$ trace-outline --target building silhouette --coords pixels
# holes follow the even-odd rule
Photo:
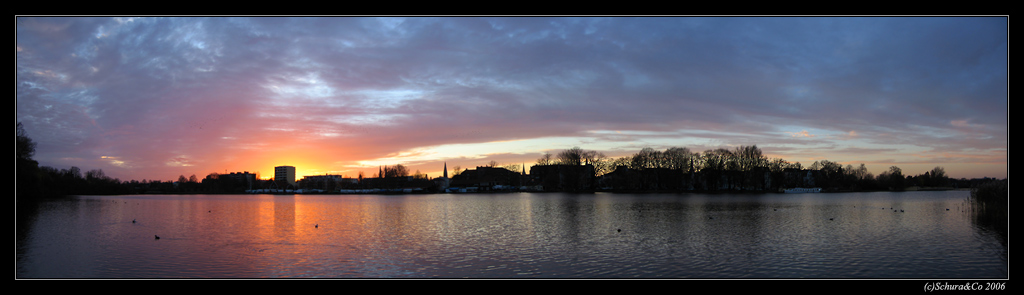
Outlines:
[[[447,165],[445,161],[444,166],[443,177],[439,178],[435,180],[435,184],[442,190],[443,190],[447,189],[450,185],[451,181],[448,174]]]
[[[482,190],[489,190],[498,187],[509,188],[523,186],[522,176],[519,172],[515,172],[502,167],[476,167],[476,170],[466,170],[452,178],[450,182],[450,187],[457,187],[466,188],[473,187]]]
[[[275,175],[274,180],[279,182],[285,183],[292,186],[296,186],[296,171],[294,166],[276,166],[275,169]]]
[[[553,165],[535,165],[531,167],[529,176],[531,183],[541,185],[545,191],[583,191],[595,189],[594,168],[593,164],[579,165],[569,165],[555,164]]]
[[[232,172],[228,174],[222,174],[217,177],[220,179],[228,179],[237,183],[242,184],[248,189],[252,189],[258,178],[256,174],[245,171],[243,172]]]

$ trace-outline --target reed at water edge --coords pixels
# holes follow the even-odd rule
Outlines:
[[[984,183],[972,188],[969,200],[971,213],[975,221],[988,227],[998,232],[1003,238],[1005,243],[1008,231],[1008,181],[1005,179]]]

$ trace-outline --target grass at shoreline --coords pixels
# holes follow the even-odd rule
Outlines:
[[[979,185],[971,190],[971,195],[969,199],[969,203],[971,207],[971,213],[976,222],[997,232],[1002,238],[1005,245],[1008,241],[1008,180],[998,180]]]

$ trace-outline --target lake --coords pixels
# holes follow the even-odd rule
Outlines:
[[[1007,240],[963,211],[968,191],[804,194],[579,194],[545,193],[397,195],[158,195],[82,196],[44,202],[17,226],[16,278],[831,278],[948,278],[1008,278]]]

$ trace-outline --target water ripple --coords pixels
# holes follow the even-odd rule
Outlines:
[[[17,278],[967,278],[1006,278],[1008,271],[1007,250],[996,235],[972,223],[970,216],[944,210],[962,202],[963,192],[788,195],[710,195],[544,194],[390,196],[108,196],[83,197],[44,204],[24,239],[18,241]]]

